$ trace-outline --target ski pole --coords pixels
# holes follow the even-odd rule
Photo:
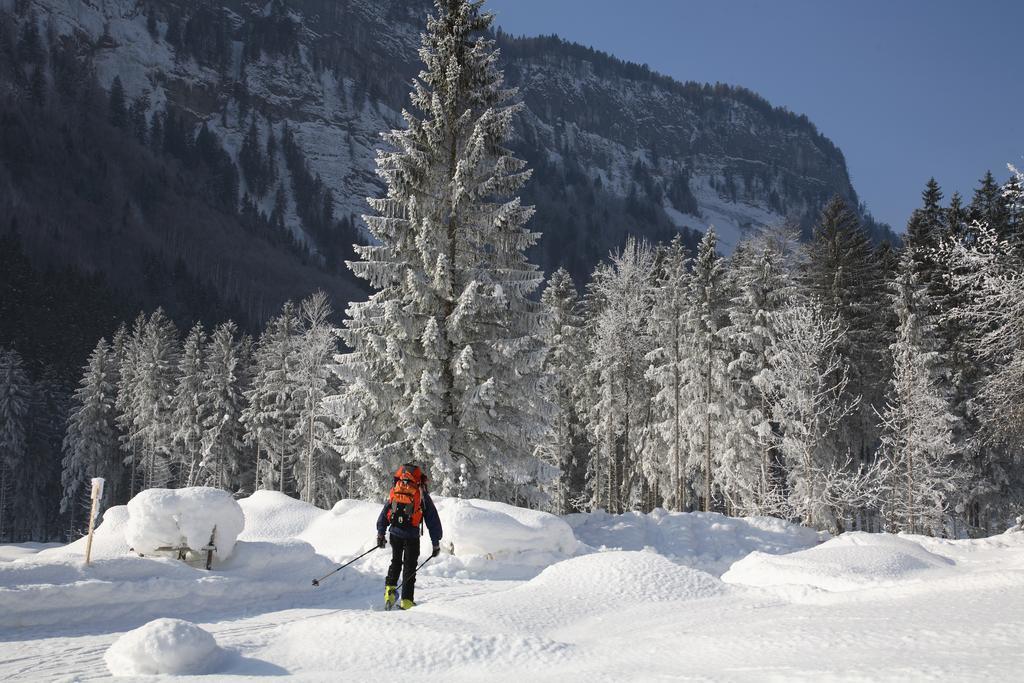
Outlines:
[[[357,557],[354,558],[348,562],[338,567],[327,574],[312,581],[312,585],[315,587],[320,585],[320,582],[355,562],[365,556],[378,549],[376,545]]]
[[[420,569],[432,559],[433,559],[433,555],[431,555],[418,566],[415,571],[413,575],[414,576],[418,573]],[[403,577],[403,581],[396,587],[395,592],[397,594],[399,593],[402,587],[409,577]]]

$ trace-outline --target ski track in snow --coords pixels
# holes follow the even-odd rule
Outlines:
[[[401,657],[404,675],[426,680],[568,681],[673,680],[1019,680],[1024,662],[1024,534],[1013,533],[972,541],[851,533],[827,541],[817,533],[768,518],[735,519],[701,514],[572,515],[563,523],[551,516],[485,502],[438,500],[443,520],[449,511],[455,548],[492,543],[492,558],[445,556],[426,566],[417,583],[418,607],[408,612],[380,610],[387,553],[376,553],[313,589],[308,582],[328,556],[336,562],[359,547],[377,504],[346,501],[324,513],[271,493],[242,502],[249,525],[240,539],[265,553],[300,534],[319,554],[270,559],[264,567],[244,553],[218,575],[225,581],[264,582],[275,590],[264,596],[248,585],[244,602],[206,591],[207,606],[188,615],[229,654],[206,680],[245,680],[286,674],[303,681],[394,680],[395,657]],[[120,634],[174,611],[162,603],[151,608],[129,589],[144,579],[158,596],[161,581],[180,581],[181,568],[154,561],[155,578],[142,579],[137,568],[122,577],[125,601],[137,600],[134,615],[93,605],[59,623],[8,629],[0,619],[0,680],[101,680],[109,678],[103,655]],[[46,550],[33,560],[30,547],[17,549],[17,559],[0,564],[0,604],[32,624],[30,600],[45,600],[45,582],[86,604],[91,590],[100,597],[116,589],[117,555],[125,550],[114,541],[126,515],[113,513],[97,547],[111,557],[102,591],[66,572],[78,546]],[[309,546],[292,540],[280,553],[309,552]],[[42,593],[19,593],[34,576]],[[572,551],[566,525],[582,543]],[[543,555],[524,551],[530,544],[547,549]],[[294,592],[281,592],[281,584],[293,579]]]

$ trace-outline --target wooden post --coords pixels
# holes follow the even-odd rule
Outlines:
[[[91,551],[94,534],[94,525],[100,501],[103,495],[105,480],[102,478],[93,478],[91,492],[91,505],[88,530],[88,534],[85,557],[85,564],[89,566],[91,558]]]

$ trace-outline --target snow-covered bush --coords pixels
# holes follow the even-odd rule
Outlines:
[[[214,542],[216,548],[215,557],[222,560],[230,556],[238,537],[245,525],[245,519],[241,508],[228,492],[219,489],[203,487],[178,489],[148,489],[136,495],[128,504],[128,522],[125,528],[125,537],[130,547],[136,552],[144,554],[151,553],[162,547],[186,546],[197,550],[210,543],[211,534],[216,526]]]
[[[111,674],[118,676],[158,675],[163,674],[182,675],[211,673],[221,660],[223,653],[210,633],[190,622],[177,619],[162,618],[150,622],[141,627],[126,633],[113,643],[103,657]]]

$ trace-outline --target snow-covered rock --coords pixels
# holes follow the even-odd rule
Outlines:
[[[163,674],[181,675],[212,673],[223,659],[223,652],[211,634],[192,623],[177,619],[160,618],[126,633],[113,643],[103,657],[111,674],[118,676],[156,675]]]
[[[199,549],[207,545],[215,528],[215,557],[222,560],[229,557],[245,525],[245,518],[241,507],[227,491],[206,487],[192,487],[179,489],[148,489],[136,495],[127,505],[128,522],[125,528],[125,540],[134,551],[143,554],[151,553],[162,547],[175,547],[183,545],[193,549]]]
[[[864,532],[848,532],[814,548],[785,555],[771,555],[756,551],[736,563],[722,577],[725,582],[760,587],[789,585],[808,586],[829,591],[847,591],[887,584],[915,577],[926,571],[947,568],[953,564],[952,560],[929,551],[913,540],[889,534],[872,534]]]

